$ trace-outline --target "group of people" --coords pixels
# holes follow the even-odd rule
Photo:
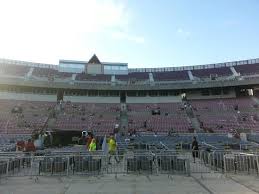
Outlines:
[[[109,160],[109,164],[111,164],[111,159],[113,156],[117,163],[121,162],[120,161],[118,157],[117,150],[117,145],[115,137],[111,134],[109,138],[106,140],[107,139],[103,139],[102,144],[106,144],[108,148]],[[17,151],[34,152],[36,151],[36,148],[32,140],[30,139],[29,138],[27,142],[22,141],[18,141],[16,145],[16,149]],[[96,139],[92,133],[88,133],[88,134],[86,137],[86,146],[89,152],[95,152],[97,149],[97,143]],[[196,138],[196,137],[193,137],[192,146],[192,154],[195,164],[195,158],[200,157],[198,156],[199,150],[198,142]]]
[[[117,145],[115,137],[111,134],[109,138],[107,140],[103,139],[102,142],[97,142],[102,144],[106,143],[108,147],[109,160],[109,164],[111,164],[111,159],[113,156],[117,163],[119,163],[119,160],[117,156]],[[97,149],[97,143],[96,139],[92,133],[88,133],[88,135],[86,137],[86,146],[89,152],[95,152]],[[103,141],[105,140],[106,142]]]
[[[29,138],[27,142],[22,141],[18,141],[16,144],[16,150],[19,151],[31,152],[35,152],[36,150],[36,148],[32,140],[30,139]]]

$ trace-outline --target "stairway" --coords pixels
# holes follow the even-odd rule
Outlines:
[[[126,103],[121,103],[120,119],[120,133],[122,133],[126,135],[128,132],[128,117],[127,112]]]
[[[200,123],[196,117],[192,117],[194,118],[190,118],[191,123],[193,128],[194,128],[196,132],[203,132],[203,129],[200,128]]]
[[[193,129],[197,132],[203,132],[203,129],[200,128],[200,123],[199,121],[193,112],[193,111],[192,107],[187,106],[185,109],[187,115],[192,125]]]
[[[253,101],[258,105],[259,105],[259,99],[255,97],[252,97]]]
[[[50,128],[54,128],[56,124],[56,119],[55,118],[51,118],[48,120],[47,127]]]
[[[7,135],[8,131],[9,119],[8,119],[5,125],[5,132]]]

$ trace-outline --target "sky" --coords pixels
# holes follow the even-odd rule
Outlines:
[[[163,67],[190,65],[198,65],[248,59],[259,58],[259,0],[21,0],[0,0],[0,58],[12,59],[53,64],[58,64],[58,59],[89,60],[94,53],[99,57],[100,61],[113,62],[128,62],[130,68]]]

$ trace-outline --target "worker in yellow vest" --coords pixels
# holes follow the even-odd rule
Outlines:
[[[119,163],[119,161],[117,157],[116,158],[117,152],[116,154],[117,150],[117,144],[115,139],[113,135],[111,135],[108,141],[108,144],[109,156],[110,154],[109,159],[109,164],[111,164],[111,159],[113,155],[117,163]]]
[[[96,151],[96,141],[94,137],[91,141],[91,143],[89,145],[89,149],[87,149],[91,152]]]

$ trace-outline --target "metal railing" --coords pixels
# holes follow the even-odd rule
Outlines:
[[[28,154],[8,155],[0,155],[0,177],[21,176],[50,176],[87,175],[116,174],[127,174],[131,173],[140,174],[155,174],[159,173],[180,174],[190,174],[189,158],[180,156],[175,153],[166,154],[164,153],[156,154],[149,152],[129,152],[122,155],[116,155],[118,154],[111,155],[82,153],[61,154],[37,156]]]
[[[224,155],[224,172],[227,174],[250,174],[259,175],[259,155],[257,154],[239,153],[230,153],[232,154],[228,154]]]
[[[189,152],[179,152],[171,150],[155,151],[148,151],[142,150],[137,152],[133,151],[129,151],[123,154],[106,155],[100,152],[92,153],[77,153],[71,152],[63,153],[55,153],[40,155],[36,155],[28,153],[9,153],[4,154],[0,153],[0,177],[25,176],[32,176],[36,177],[41,176],[61,176],[80,175],[127,174],[179,174],[188,176],[193,173],[201,173],[199,174],[215,172],[227,174],[244,174],[259,175],[259,154],[236,153],[223,151],[214,151],[210,152],[205,150]]]

